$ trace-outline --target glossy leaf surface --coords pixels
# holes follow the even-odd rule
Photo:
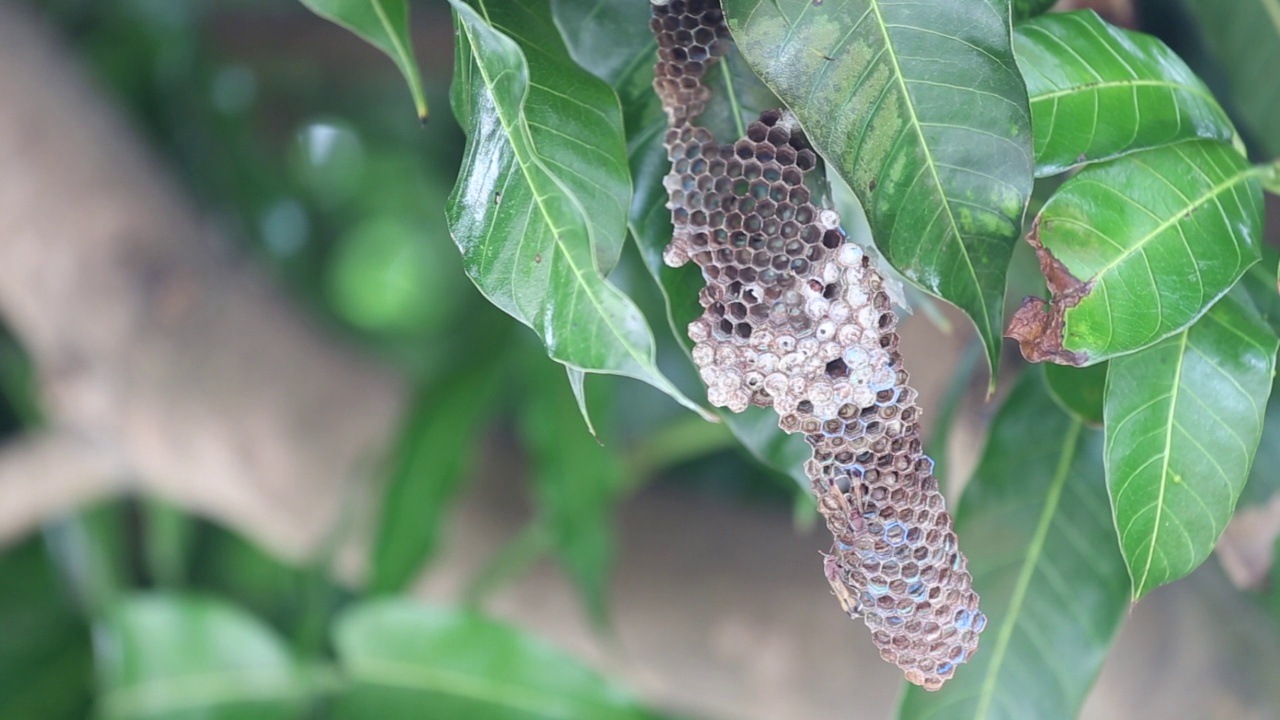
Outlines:
[[[1208,138],[1230,143],[1235,129],[1209,90],[1174,52],[1153,36],[1113,27],[1091,10],[1043,15],[1015,26],[1015,51],[1028,91],[1032,113],[1037,177],[1056,174],[1076,165],[1108,159],[1126,153],[1195,138]]]
[[[1008,0],[942,0],[927,3],[887,0],[728,0],[725,4],[729,25],[745,58],[798,117],[812,143],[855,192],[866,211],[876,244],[889,262],[911,281],[960,307],[976,324],[994,374],[998,364],[1006,272],[1032,186],[1031,121],[1025,88],[1013,58]]]
[[[1136,600],[1154,588],[1186,575],[1207,557],[1230,518],[1246,481],[1258,443],[1275,365],[1277,337],[1247,302],[1232,294],[1219,301],[1200,321],[1155,346],[1110,362],[1105,410],[1107,442],[1106,459],[1108,482],[1119,540],[1132,578],[1132,595]]]
[[[428,707],[432,717],[451,718],[591,720],[628,720],[652,717],[625,694],[571,657],[508,626],[476,616],[399,601],[387,600],[356,606],[338,619],[333,642],[350,685],[340,698],[334,715],[341,720],[396,720],[422,717]]]
[[[603,277],[617,262],[624,236],[631,190],[621,116],[616,97],[606,85],[576,65],[565,50],[545,0],[499,3],[477,0],[475,7],[452,0],[459,30],[453,96],[454,110],[469,134],[462,172],[446,209],[452,232],[463,255],[466,272],[490,301],[536,331],[551,357],[575,369],[631,376],[648,382],[693,409],[698,407],[678,392],[655,366],[653,334],[634,303]]]
[[[663,141],[667,121],[652,86],[658,45],[647,27],[651,11],[646,3],[629,0],[554,0],[553,9],[574,59],[613,85],[623,104],[630,163],[634,177],[635,193],[629,214],[629,229],[640,250],[644,263],[659,285],[667,305],[671,330],[687,356],[692,346],[685,327],[702,312],[696,297],[704,282],[698,269],[692,265],[676,268],[665,266],[661,251],[670,242],[673,230],[662,178],[670,170]],[[745,134],[745,126],[763,110],[781,106],[780,102],[758,79],[735,50],[712,68],[709,81],[714,93],[698,123],[710,129],[721,142],[730,143]],[[750,408],[743,414],[721,411],[719,415],[747,450],[762,463],[796,479],[803,487],[809,485],[801,467],[811,452],[801,438],[784,434],[777,426],[777,415],[762,408]]]
[[[898,714],[901,720],[944,718],[948,720],[1068,720],[1076,717],[1108,651],[1127,606],[1127,577],[1111,525],[1102,466],[1102,435],[1060,410],[1049,396],[1038,369],[1028,368],[995,418],[981,462],[962,497],[956,516],[956,530],[967,556],[982,609],[990,619],[977,652],[940,693],[928,693],[915,686],[907,690]]]
[[[1052,317],[1061,312],[1065,326],[1041,339],[1042,349],[1061,351],[1054,361],[1078,365],[1090,364],[1146,347],[1184,329],[1222,296],[1259,257],[1262,203],[1257,173],[1231,146],[1209,141],[1191,141],[1136,153],[1105,163],[1086,167],[1063,184],[1041,210],[1030,240],[1042,244],[1041,267],[1046,268],[1054,295],[1052,311],[1042,315],[1039,307],[1025,305],[1012,322],[1016,325],[1023,316]],[[1024,355],[1035,359],[1023,342]]]

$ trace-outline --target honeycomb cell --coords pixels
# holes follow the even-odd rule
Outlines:
[[[866,254],[849,242],[834,211],[816,206],[804,178],[817,167],[817,156],[788,112],[770,109],[749,125],[745,137],[723,145],[695,122],[712,93],[702,79],[731,42],[716,0],[654,0],[651,26],[659,42],[654,84],[670,126],[664,138],[672,169],[664,181],[675,232],[663,258],[674,266],[693,260],[708,284],[698,295],[705,314],[689,325],[694,357],[712,403],[739,412],[751,404],[775,409],[783,431],[803,434],[813,453],[805,468],[834,544],[823,560],[823,572],[844,611],[865,621],[883,658],[899,666],[910,681],[937,690],[975,651],[984,620],[929,458],[922,453],[918,407],[898,350],[897,321],[881,274]]]

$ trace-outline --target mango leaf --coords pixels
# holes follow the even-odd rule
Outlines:
[[[656,369],[653,334],[633,301],[603,278],[617,261],[624,240],[630,185],[619,107],[612,90],[571,61],[552,22],[546,0],[494,3],[490,0],[475,0],[482,14],[459,0],[451,0],[459,29],[452,105],[469,134],[463,168],[446,209],[454,239],[462,251],[466,272],[490,301],[536,331],[551,357],[573,369],[624,375],[646,381],[693,410],[705,413]]]
[[[1240,496],[1239,505],[1243,507],[1261,505],[1269,502],[1280,488],[1280,381],[1273,381],[1264,416],[1261,438],[1252,464],[1248,480]]]
[[[1272,158],[1280,156],[1280,84],[1273,80],[1275,69],[1280,66],[1280,7],[1275,0],[1233,0],[1229,3],[1218,0],[1185,0],[1210,48],[1225,70],[1234,98],[1246,124],[1262,144],[1262,153]]]
[[[1007,335],[1018,340],[1026,359],[1084,366],[1141,349],[1183,330],[1223,295],[1259,257],[1262,203],[1258,168],[1253,168],[1230,146],[1210,141],[1196,140],[1139,152],[1105,163],[1088,166],[1062,184],[1038,214],[1028,241],[1036,250],[1053,299],[1047,304],[1031,297],[1012,318]]]
[[[692,349],[685,327],[703,312],[696,299],[704,283],[699,270],[691,264],[677,269],[666,266],[662,259],[663,248],[670,242],[673,231],[662,179],[670,169],[663,141],[667,120],[652,86],[657,55],[656,41],[648,28],[651,6],[632,0],[553,0],[556,21],[575,60],[614,87],[622,101],[635,192],[629,215],[629,228],[645,264],[662,291],[672,332],[687,357]],[[711,68],[708,82],[714,89],[710,102],[698,121],[724,143],[731,143],[745,134],[745,126],[763,110],[780,107],[782,103],[763,85],[736,50]],[[750,408],[740,415],[721,410],[717,413],[746,449],[761,463],[792,477],[807,489],[809,481],[801,468],[811,452],[801,438],[783,433],[777,426],[777,415],[763,408]]]
[[[1103,21],[1093,10],[1045,15],[1016,25],[1014,35],[1015,51],[1028,91],[1032,114],[1037,177],[1057,174],[1079,164],[1109,159],[1126,153],[1195,138],[1231,142],[1235,128],[1210,91],[1174,52],[1154,37],[1117,28]]]
[[[998,367],[1006,273],[1032,187],[1031,121],[1025,87],[1013,59],[1009,0],[939,0],[927,3],[868,0],[816,3],[811,0],[726,0],[725,7],[730,29],[749,63],[796,114],[814,146],[852,188],[865,209],[877,245],[891,265],[920,287],[958,306],[976,323],[994,378]]]
[[[1042,13],[1050,9],[1058,0],[1012,0],[1013,17],[1015,21],[1021,21]]]
[[[1120,543],[1132,580],[1132,597],[1137,600],[1154,588],[1187,575],[1207,557],[1231,517],[1246,481],[1262,430],[1263,416],[1275,366],[1278,338],[1247,302],[1233,294],[1223,298],[1195,325],[1143,351],[1111,361],[1105,406],[1107,479]]]
[[[1062,412],[1048,395],[1039,371],[1027,369],[994,420],[982,459],[962,497],[956,515],[956,531],[968,556],[973,582],[989,620],[977,652],[940,693],[929,693],[913,686],[907,690],[897,715],[903,720],[970,718],[986,720],[1066,720],[1076,718],[1105,657],[1127,608],[1126,571],[1111,528],[1102,463],[1102,433],[1086,428],[1081,421]]]
[[[614,556],[612,517],[623,484],[624,468],[615,453],[602,445],[573,419],[581,412],[573,394],[556,380],[555,367],[537,367],[530,383],[528,396],[521,407],[520,427],[522,439],[531,456],[535,504],[551,535],[552,543],[562,564],[577,586],[592,619],[599,626],[606,624],[608,613],[607,592]]]
[[[282,641],[264,624],[235,607],[211,598],[164,594],[142,594],[125,597],[112,609],[98,664],[103,685],[102,706],[106,719],[133,719],[272,720],[297,718],[309,693],[309,681],[296,665]]]
[[[1280,289],[1277,282],[1277,265],[1280,261],[1280,251],[1270,245],[1262,245],[1261,250],[1262,258],[1260,263],[1251,266],[1239,282],[1239,287],[1247,296],[1262,319],[1276,332],[1280,335]]]
[[[315,625],[327,624],[327,618],[340,606],[350,600],[352,591],[329,579],[321,568],[291,565],[268,553],[256,544],[224,527],[202,522],[189,569],[189,588],[199,594],[235,598],[238,609],[266,622],[287,637],[301,639],[316,631]]]
[[[393,60],[407,81],[420,120],[425,123],[428,119],[429,113],[416,59],[414,54],[409,25],[409,8],[407,0],[301,0],[301,2],[316,14],[344,27],[385,53]]]
[[[1265,413],[1262,435],[1248,480],[1239,500],[1241,506],[1259,505],[1268,502],[1280,488],[1280,377],[1273,382]],[[1280,335],[1280,291],[1277,287],[1277,263],[1280,259],[1280,252],[1268,244],[1262,247],[1263,259],[1248,270],[1237,287],[1249,298],[1262,320],[1276,333]]]
[[[450,370],[428,385],[414,405],[394,456],[382,502],[373,550],[370,589],[376,593],[401,591],[411,582],[434,553],[445,517],[465,477],[480,436],[478,430],[490,410],[502,381],[491,362],[473,363],[476,355],[467,353],[473,364]]]
[[[93,681],[93,662],[89,630],[61,583],[39,536],[34,536],[6,548],[0,556],[0,653],[0,720],[76,720],[90,716]]]
[[[430,717],[451,718],[590,720],[626,720],[652,717],[625,694],[573,658],[513,628],[474,615],[416,605],[407,601],[385,600],[356,605],[337,620],[334,631],[335,648],[350,685],[340,696],[333,716],[339,720],[409,720],[423,717],[424,709],[430,708]]]
[[[1084,368],[1076,368],[1048,363],[1044,367],[1046,385],[1050,394],[1062,409],[1089,425],[1095,427],[1102,427],[1104,419],[1104,399],[1108,364],[1104,363]]]

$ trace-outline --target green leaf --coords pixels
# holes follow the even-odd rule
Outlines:
[[[1106,465],[1115,523],[1132,580],[1132,597],[1137,600],[1154,588],[1187,575],[1207,557],[1232,515],[1261,436],[1265,400],[1271,388],[1278,342],[1275,334],[1236,293],[1220,300],[1198,323],[1146,350],[1111,361],[1108,376],[1105,409],[1107,445]]]
[[[1262,435],[1252,466],[1248,480],[1239,500],[1241,506],[1258,505],[1268,502],[1280,488],[1280,377],[1273,382],[1265,413]],[[1280,252],[1268,244],[1262,247],[1263,260],[1248,270],[1237,286],[1249,299],[1262,320],[1267,323],[1274,333],[1280,334],[1280,292],[1277,287],[1277,263],[1280,259]]]
[[[1110,162],[1087,166],[1062,184],[1037,217],[1028,241],[1036,248],[1053,297],[1047,309],[1037,299],[1026,302],[1011,321],[1009,335],[1020,341],[1024,356],[1033,361],[1046,360],[1080,366],[1139,350],[1184,329],[1224,294],[1259,257],[1263,207],[1257,173],[1232,147],[1211,141],[1192,141],[1134,153]]]
[[[888,261],[912,282],[960,307],[977,324],[994,378],[998,367],[1006,272],[1032,186],[1031,121],[1025,88],[1013,58],[1008,0],[939,0],[929,3],[876,0],[815,3],[811,0],[726,0],[728,24],[749,63],[796,114],[815,147],[849,184],[866,210],[873,237]]]
[[[1269,502],[1280,488],[1280,379],[1273,382],[1265,410],[1261,436],[1248,479],[1239,499],[1239,506],[1256,506]]]
[[[552,542],[561,562],[577,586],[592,619],[599,626],[604,626],[608,615],[607,591],[614,557],[613,513],[622,487],[625,469],[616,455],[601,444],[575,420],[581,412],[573,393],[559,380],[555,367],[543,362],[534,372],[520,420],[521,436],[531,455],[533,471],[533,488],[536,506],[551,534]]]
[[[1045,15],[1015,26],[1015,52],[1027,87],[1032,113],[1037,177],[1057,174],[1079,164],[1109,159],[1126,153],[1200,137],[1229,143],[1235,135],[1231,122],[1210,91],[1174,52],[1153,36],[1117,28],[1103,21],[1093,10]]]
[[[1280,160],[1277,160],[1265,169],[1262,179],[1264,189],[1274,195],[1280,195]]]
[[[705,282],[693,264],[674,269],[664,264],[661,253],[674,234],[662,180],[670,167],[663,141],[667,120],[652,86],[657,55],[656,40],[647,29],[651,11],[649,4],[632,0],[555,0],[553,7],[558,25],[564,30],[565,40],[576,61],[613,85],[622,100],[635,193],[629,215],[629,227],[646,267],[656,280],[666,302],[671,329],[687,357],[692,348],[685,327],[703,312],[696,297]],[[734,49],[710,70],[708,82],[715,91],[698,122],[728,144],[745,134],[745,126],[763,110],[779,107],[782,103],[764,86]],[[800,437],[787,435],[778,428],[776,414],[764,408],[750,408],[741,415],[721,410],[718,414],[746,449],[761,463],[791,477],[807,489],[809,481],[803,472],[803,464],[812,452]]]
[[[11,432],[24,428],[34,429],[40,425],[42,416],[39,385],[34,364],[26,350],[0,321],[0,437],[6,437]]]
[[[1095,427],[1102,427],[1104,419],[1104,398],[1108,364],[1104,363],[1083,368],[1077,368],[1047,363],[1044,368],[1046,385],[1050,394],[1062,409],[1089,425]]]
[[[1272,158],[1280,157],[1280,85],[1274,81],[1275,68],[1280,67],[1280,4],[1275,0],[1185,0],[1197,21],[1196,25],[1204,35],[1211,49],[1225,70],[1236,103],[1246,123],[1263,145],[1264,152]]]
[[[1262,319],[1276,332],[1280,335],[1280,289],[1277,282],[1277,265],[1280,261],[1280,251],[1270,245],[1262,245],[1261,250],[1262,259],[1260,263],[1252,265],[1240,280],[1239,287],[1247,296]]]
[[[446,207],[451,230],[464,258],[466,272],[490,301],[536,331],[551,357],[573,369],[631,376],[652,384],[694,411],[705,412],[682,394],[656,369],[653,334],[633,301],[603,278],[617,261],[625,235],[630,186],[620,109],[612,90],[571,61],[552,22],[546,0],[496,3],[476,0],[477,10],[459,0],[451,0],[459,30],[453,96],[455,113],[467,128],[468,138],[462,172]]]
[[[428,109],[416,59],[414,55],[409,26],[409,6],[407,0],[300,0],[303,4],[318,15],[346,28],[388,55],[395,63],[407,81],[420,120],[425,123],[428,118]]]
[[[89,717],[93,674],[89,628],[77,613],[47,556],[44,542],[36,536],[6,548],[0,556],[0,646],[0,720],[76,720]]]
[[[651,717],[628,696],[571,657],[515,629],[474,615],[420,606],[404,601],[384,600],[357,606],[338,619],[334,629],[336,650],[351,685],[340,698],[333,717],[339,720],[383,720],[418,719],[428,707],[432,717],[503,719],[614,720]]]
[[[126,500],[113,499],[77,509],[70,513],[50,519],[44,529],[50,557],[58,568],[78,606],[93,620],[101,619],[115,602],[129,582],[133,569],[126,527],[134,522]]]
[[[1026,370],[994,420],[980,465],[964,492],[956,514],[956,534],[961,537],[984,612],[990,619],[978,651],[940,693],[928,693],[917,687],[909,687],[897,715],[903,720],[930,718],[997,720],[1076,719],[1127,608],[1125,568],[1111,526],[1102,467],[1102,436],[1060,410],[1046,392],[1040,373],[1033,368]]]
[[[322,585],[327,578],[323,569],[289,565],[224,527],[203,522],[189,569],[189,584],[192,589],[204,594],[235,598],[239,608],[267,622],[284,634],[301,642],[312,640],[307,636],[317,624],[326,624],[335,607],[349,599],[350,592],[337,584]]]
[[[144,528],[142,541],[147,570],[154,585],[167,590],[185,585],[196,528],[196,520],[177,506],[161,498],[149,497],[141,502],[141,522]]]
[[[1015,21],[1021,21],[1047,11],[1058,1],[1056,0],[1012,0],[1013,17]]]
[[[373,550],[370,588],[373,593],[400,592],[410,584],[434,554],[445,518],[470,466],[480,436],[478,432],[490,409],[503,380],[495,376],[493,362],[474,363],[475,353],[463,353],[473,360],[472,364],[448,371],[425,388],[416,402],[400,439],[383,497]]]
[[[165,594],[139,594],[123,599],[113,608],[98,663],[103,686],[102,706],[104,717],[111,719],[254,720],[291,719],[297,716],[309,695],[309,683],[279,638],[259,620],[222,601],[202,597]]]

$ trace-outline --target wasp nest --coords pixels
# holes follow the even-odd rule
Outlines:
[[[767,111],[732,145],[718,144],[709,131],[694,124],[712,92],[702,81],[710,65],[725,53],[731,41],[717,0],[653,0],[652,28],[660,46],[654,85],[666,111],[669,128],[664,141],[673,167],[665,179],[675,234],[663,257],[672,267],[694,261],[708,282],[699,295],[704,314],[688,326],[694,357],[712,403],[739,413],[749,405],[775,408],[784,431],[803,433],[814,451],[805,469],[835,544],[824,562],[825,575],[847,613],[864,618],[884,659],[899,666],[911,682],[937,690],[974,651],[985,622],[929,459],[921,448],[919,414],[898,347],[896,321],[882,276],[868,257],[845,237],[837,212],[816,206],[804,178],[818,162],[790,112]]]

